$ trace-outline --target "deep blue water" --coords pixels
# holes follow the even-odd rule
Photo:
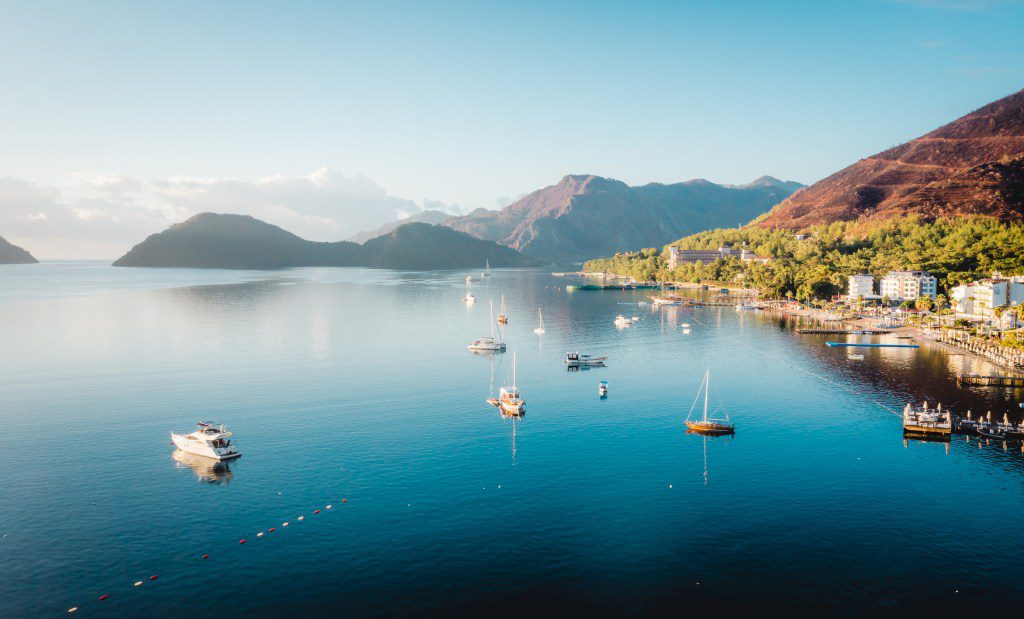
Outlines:
[[[994,390],[960,391],[952,380],[956,371],[984,366],[938,349],[874,349],[860,363],[771,317],[726,307],[640,309],[643,292],[564,292],[566,281],[538,271],[501,271],[472,287],[479,302],[463,305],[465,272],[416,273],[357,269],[298,269],[270,272],[116,269],[93,263],[0,266],[0,616],[56,616],[77,605],[79,616],[463,615],[544,612],[589,615],[788,609],[843,614],[1016,608],[1024,598],[1019,559],[1024,555],[1024,458],[1020,445],[904,442],[894,410],[923,399],[1003,414],[1024,394]],[[167,435],[208,417],[231,425],[244,456],[224,470],[174,460]],[[685,434],[683,420],[709,367],[713,405],[723,404],[737,424],[736,437],[708,439]],[[509,309],[508,354],[492,358],[471,354],[465,344],[488,331],[487,300],[504,292]],[[510,375],[513,349],[528,413],[520,422],[503,418],[483,400]],[[566,349],[610,355],[608,367],[570,374],[560,362]],[[617,313],[640,316],[638,325],[621,331],[612,325]],[[543,308],[547,334],[535,336],[537,306]],[[596,394],[601,379],[611,383],[606,401]]]

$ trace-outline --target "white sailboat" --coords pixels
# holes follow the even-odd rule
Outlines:
[[[505,343],[500,339],[495,339],[494,334],[493,305],[493,300],[490,300],[490,306],[489,319],[490,335],[487,337],[479,338],[468,345],[468,350],[491,352],[503,352],[507,349]]]
[[[501,387],[499,391],[499,407],[504,414],[518,416],[522,415],[525,411],[525,403],[521,396],[516,384],[516,356],[513,352],[512,387]]]
[[[710,370],[708,370],[688,415],[685,422],[689,430],[699,433],[713,435],[734,434],[735,430],[734,424],[728,418],[727,413],[724,419],[720,419],[709,417],[708,408],[710,385]],[[701,391],[702,389],[704,393],[703,413],[702,419],[697,421],[691,421],[690,419],[699,400]]]
[[[538,315],[539,323],[538,327],[534,329],[534,332],[539,335],[544,335],[545,331],[542,315],[541,308],[538,308]]]
[[[485,271],[481,273],[481,276],[485,277],[489,277],[491,274],[489,266],[489,260],[485,260]]]

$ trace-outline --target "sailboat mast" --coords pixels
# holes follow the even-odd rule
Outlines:
[[[493,305],[493,299],[491,299],[489,303],[490,303],[489,319],[490,331],[490,336],[493,340],[494,332],[494,328]]]
[[[708,407],[708,403],[710,387],[710,380],[709,376],[710,372],[709,369],[706,373],[705,384],[705,398],[703,414],[703,421],[707,422]]]
[[[512,384],[513,389],[516,389],[516,353],[514,350],[513,355],[513,386]]]

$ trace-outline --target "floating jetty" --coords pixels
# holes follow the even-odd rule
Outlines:
[[[658,284],[627,284],[591,284],[569,285],[565,286],[567,291],[591,291],[614,290],[618,291],[625,290],[642,290],[659,289],[662,287]],[[675,286],[665,286],[665,289],[675,289]]]
[[[908,403],[903,411],[903,426],[904,436],[947,441],[952,434],[965,435],[974,435],[1001,440],[1017,440],[1024,441],[1024,421],[1015,424],[1011,422],[1007,413],[1003,413],[1002,420],[993,421],[991,410],[984,416],[973,416],[969,409],[965,416],[959,416],[940,404],[930,409],[926,401],[922,406],[918,407]]]
[[[829,329],[817,329],[811,328],[809,329],[799,328],[794,331],[799,334],[829,334],[852,335],[862,334],[865,335],[880,335],[891,334],[890,330],[867,329],[857,330]]]
[[[957,376],[957,385],[960,386],[965,384],[970,385],[1024,387],[1024,376],[979,375],[975,374],[964,374]]]
[[[882,348],[911,348],[916,349],[920,347],[918,344],[904,344],[882,343],[858,343],[836,342],[829,341],[825,343],[830,347],[859,347]]]

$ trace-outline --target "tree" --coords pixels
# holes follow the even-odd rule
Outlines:
[[[930,296],[921,296],[913,303],[917,310],[924,311],[930,311],[932,308],[934,303]]]

